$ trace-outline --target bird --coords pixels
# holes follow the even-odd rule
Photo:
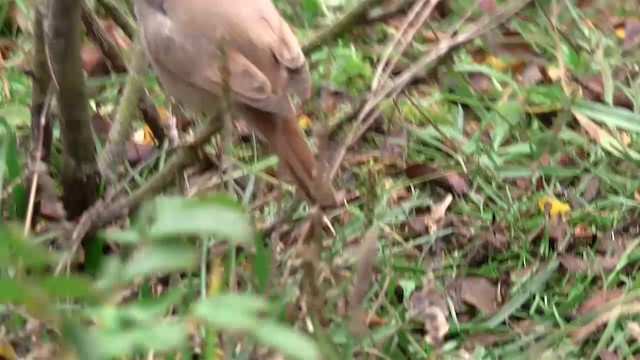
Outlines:
[[[335,204],[335,192],[330,182],[318,184],[318,163],[298,124],[294,100],[306,101],[312,96],[312,85],[308,62],[292,29],[270,0],[134,0],[134,11],[138,23],[139,35],[145,53],[165,92],[190,111],[210,115],[217,114],[227,101],[244,119],[246,123],[266,141],[305,199],[315,205],[330,206]]]

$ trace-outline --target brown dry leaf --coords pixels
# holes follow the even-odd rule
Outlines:
[[[104,76],[108,74],[109,70],[106,60],[98,46],[91,44],[87,44],[82,47],[81,51],[82,65],[83,70],[86,72],[88,77]]]
[[[640,326],[637,322],[631,321],[626,322],[627,328],[627,332],[633,337],[636,342],[640,343]]]
[[[448,287],[450,296],[454,299],[454,303],[461,302],[473,307],[484,315],[490,315],[496,312],[499,301],[499,296],[497,287],[492,282],[485,278],[472,276],[463,278],[455,279]]]
[[[489,14],[494,13],[497,7],[495,0],[480,0],[479,3],[479,7],[484,13]]]
[[[433,181],[436,185],[445,190],[453,193],[457,195],[463,195],[467,194],[469,190],[469,186],[466,179],[462,176],[454,172],[450,172],[444,173],[431,166],[424,164],[417,163],[408,165],[405,171],[405,175],[410,179],[414,179],[418,178]]]
[[[500,342],[504,341],[510,337],[510,334],[506,333],[497,334],[493,333],[481,333],[477,334],[473,334],[465,337],[463,342],[462,347],[470,351],[477,347],[485,347],[494,345]]]
[[[605,350],[604,350],[600,352],[599,355],[600,360],[619,360],[620,358],[616,353],[611,351]]]
[[[469,73],[468,75],[469,85],[473,91],[479,94],[485,94],[489,93],[494,90],[495,90],[495,86],[491,78],[485,74],[481,73]]]
[[[525,66],[520,75],[520,77],[522,84],[529,86],[544,82],[548,78],[545,71],[540,65],[534,64],[530,64]]]
[[[98,113],[92,113],[91,120],[92,126],[94,130],[99,137],[107,136],[112,126],[112,122],[109,118]]]
[[[425,339],[430,345],[438,346],[443,343],[444,336],[448,333],[449,327],[448,321],[449,315],[448,307],[444,295],[429,285],[425,285],[421,290],[413,293],[406,303],[409,317],[419,320],[423,323],[426,334]]]
[[[350,103],[355,99],[349,95],[347,90],[338,88],[330,87],[326,85],[322,85],[318,94],[318,102],[320,106],[320,110],[324,113],[330,115],[335,113],[342,105]]]
[[[17,359],[17,356],[15,352],[13,347],[10,342],[0,338],[0,359],[7,360],[13,360]]]
[[[452,194],[448,194],[441,202],[433,205],[430,213],[411,218],[409,222],[410,227],[418,234],[424,234],[426,229],[431,234],[436,232],[444,219],[447,210],[453,199]]]
[[[394,131],[383,139],[380,148],[380,159],[383,164],[395,164],[400,165],[404,163],[406,156],[407,149],[408,133],[406,128],[399,128]]]
[[[600,178],[597,176],[591,176],[586,185],[583,194],[583,199],[588,203],[592,202],[597,196],[599,192]]]
[[[580,80],[580,85],[583,89],[587,99],[597,101],[604,101],[604,85],[602,75],[597,74],[590,77]],[[613,101],[614,105],[629,109],[633,108],[633,103],[629,97],[622,91],[618,88],[614,88]]]
[[[373,313],[366,313],[365,316],[365,323],[367,327],[372,328],[382,326],[386,324],[387,320]]]
[[[550,217],[548,225],[548,229],[549,239],[557,243],[558,247],[564,249],[569,244],[563,243],[566,239],[568,241],[567,237],[570,233],[570,231],[567,220],[564,216],[557,215]]]
[[[131,165],[135,166],[137,164],[149,158],[153,154],[154,148],[154,143],[141,144],[130,141],[127,141],[125,144],[127,158]]]
[[[615,269],[620,259],[621,254],[603,255],[605,256],[599,255],[594,260],[588,261],[575,255],[563,254],[559,258],[561,264],[568,272],[578,274],[590,273],[609,272]]]
[[[576,316],[581,316],[599,308],[608,303],[621,297],[625,292],[621,289],[602,289],[593,294],[591,297],[584,302],[582,304],[576,311]]]
[[[589,242],[593,239],[594,235],[591,230],[589,226],[586,224],[582,223],[576,225],[573,230],[573,235],[576,242],[584,243]]]
[[[623,50],[628,50],[640,44],[640,19],[630,19],[625,22],[624,33]]]

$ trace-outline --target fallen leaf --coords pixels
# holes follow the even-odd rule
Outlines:
[[[479,8],[485,13],[487,14],[491,14],[495,12],[497,7],[495,0],[480,0],[479,4]]]
[[[619,360],[620,358],[616,353],[611,351],[605,350],[604,350],[600,352],[599,355],[600,360]]]
[[[584,190],[583,195],[584,200],[588,203],[592,202],[597,196],[599,191],[600,179],[598,176],[591,176],[586,185]]]
[[[87,44],[81,47],[82,68],[86,73],[88,77],[93,77],[104,76],[109,74],[109,69],[107,65],[107,62],[100,49],[96,45],[92,44]]]
[[[454,299],[454,304],[457,300],[475,308],[484,315],[489,315],[495,313],[499,303],[498,296],[499,296],[497,287],[492,282],[485,278],[472,276],[473,277],[467,277],[455,279],[448,287],[450,296]]]
[[[298,118],[298,124],[303,131],[309,129],[311,126],[312,122],[310,118],[305,114],[301,114]]]
[[[17,359],[17,356],[13,347],[10,342],[0,338],[0,359],[7,360],[13,360]]]
[[[588,225],[583,223],[582,223],[575,225],[573,230],[574,238],[575,240],[579,240],[582,242],[591,242],[594,236],[594,233],[593,233]]]
[[[125,145],[127,158],[130,163],[134,166],[142,161],[146,160],[153,154],[154,150],[154,144],[140,144],[133,142],[129,141],[125,143]]]
[[[608,303],[621,297],[625,292],[621,289],[601,289],[595,293],[584,302],[582,304],[576,311],[576,316],[582,316],[590,312],[599,308]]]
[[[567,236],[569,233],[569,228],[568,223],[565,217],[557,215],[549,217],[548,228],[548,235],[550,240],[554,241],[557,245],[558,251],[561,252],[570,244],[567,243],[560,243],[566,240],[568,241]]]
[[[546,213],[548,207],[548,212],[550,216],[565,215],[569,213],[571,209],[569,204],[560,201],[556,199],[549,196],[542,196],[538,201],[538,206],[540,210]]]
[[[371,313],[366,313],[365,316],[365,323],[367,327],[372,328],[382,326],[386,324],[387,320],[384,318],[378,316],[378,315]]]
[[[448,307],[445,298],[441,293],[430,286],[426,285],[419,291],[414,291],[406,303],[409,317],[420,321],[423,323],[426,334],[425,339],[430,345],[438,346],[442,343],[445,336],[449,330],[449,325],[448,321],[449,313]]]
[[[431,166],[424,164],[417,163],[408,165],[405,169],[405,175],[410,179],[425,179],[429,181],[433,181],[436,185],[445,190],[453,193],[457,195],[464,195],[468,193],[469,187],[466,179],[462,176],[454,172],[450,172],[444,173]]]
[[[531,86],[543,82],[547,78],[543,68],[536,64],[530,64],[525,67],[520,75],[521,80],[524,85]]]
[[[410,219],[409,222],[410,227],[418,234],[424,234],[426,229],[431,234],[436,232],[440,226],[448,208],[453,199],[452,194],[448,194],[443,200],[438,203],[433,205],[430,213],[418,216]]]
[[[604,85],[602,76],[599,74],[595,74],[595,75],[579,80],[580,85],[584,92],[585,98],[596,101],[604,101]],[[629,109],[633,109],[633,103],[623,90],[616,87],[614,90],[613,99],[613,104],[622,107]]]
[[[640,44],[640,19],[630,19],[625,22],[624,33],[623,50],[628,50]]]
[[[573,255],[567,254],[560,255],[559,259],[561,264],[568,272],[577,274],[594,273],[604,272],[606,273],[614,270],[617,266],[622,255],[615,253],[611,255],[599,255],[594,258],[596,259],[588,260]]]
[[[634,321],[628,321],[626,324],[628,333],[632,336],[637,343],[640,343],[640,324]]]
[[[380,159],[383,164],[403,164],[405,160],[408,138],[408,133],[406,128],[399,128],[394,131],[383,139],[380,148]]]

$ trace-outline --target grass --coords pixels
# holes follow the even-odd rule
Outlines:
[[[637,48],[622,52],[622,42],[611,28],[597,29],[584,21],[602,22],[601,15],[567,1],[555,3],[564,10],[554,19],[545,2],[527,11],[528,19],[508,22],[528,55],[536,55],[549,79],[528,85],[517,65],[530,66],[532,60],[506,45],[506,55],[493,51],[484,39],[456,52],[441,64],[433,81],[412,88],[386,108],[384,125],[370,131],[346,156],[353,164],[341,170],[339,185],[360,194],[357,199],[326,214],[335,233],[325,228],[320,256],[309,261],[301,224],[309,217],[305,206],[298,207],[292,219],[281,224],[266,247],[261,242],[234,249],[219,241],[225,233],[196,217],[237,213],[230,200],[215,199],[189,210],[198,215],[179,217],[182,227],[164,230],[194,241],[154,242],[153,219],[162,216],[178,219],[180,206],[153,203],[120,232],[101,235],[118,246],[115,256],[102,255],[103,269],[94,279],[75,271],[59,283],[33,280],[35,288],[55,289],[67,303],[52,296],[43,299],[53,310],[30,315],[38,319],[54,313],[73,314],[103,324],[95,340],[83,339],[80,323],[53,320],[72,348],[82,350],[87,344],[112,345],[133,358],[151,357],[151,349],[167,348],[166,360],[195,351],[187,335],[201,338],[209,354],[222,352],[228,358],[247,358],[255,342],[286,352],[293,358],[304,358],[318,348],[329,358],[419,359],[424,358],[535,358],[598,359],[610,353],[622,359],[639,354],[637,273],[640,256],[637,225],[640,191],[639,162],[640,114],[613,104],[614,90],[626,92],[633,103],[638,101]],[[382,49],[393,33],[389,25],[375,23],[311,55],[315,82],[345,89],[356,96],[369,87],[377,54],[371,47]],[[243,181],[242,201],[256,223],[265,224],[280,218],[282,207],[292,203],[287,192],[278,201],[261,203],[273,190],[258,183],[274,183],[272,173],[265,171],[275,163],[256,141],[237,141],[234,176]],[[28,139],[28,78],[14,67],[5,68],[11,97],[0,94],[0,116],[12,131],[2,133],[3,141],[15,135],[23,145]],[[1,326],[16,350],[27,352],[41,345],[14,335],[25,330],[30,297],[20,297],[26,305],[0,307]],[[420,174],[429,181],[406,177],[408,163],[458,174],[467,186],[439,216],[436,211],[452,185],[435,186],[433,169]],[[314,19],[336,10],[305,1],[300,9],[292,6],[284,11],[292,22],[312,27]],[[363,335],[352,328],[354,286],[369,283],[361,301],[369,326]],[[446,19],[430,24],[440,32],[451,28],[469,7],[460,1]],[[367,229],[378,229],[377,250],[373,259],[362,255],[362,238]],[[602,78],[603,100],[591,99],[574,78],[586,82]],[[383,162],[384,142],[396,133],[407,133],[389,146],[403,155],[394,162]],[[20,216],[8,210],[22,198],[1,198],[6,223],[20,223]],[[0,150],[2,170],[17,157],[23,172],[27,165],[20,152]],[[322,302],[313,307],[305,265],[315,268],[315,290]],[[94,287],[131,292],[119,300],[94,294]],[[621,1],[618,15],[631,22],[638,9]],[[5,268],[0,279],[0,288],[8,292],[13,267]],[[12,175],[0,170],[2,193],[17,175],[14,167]],[[135,179],[140,184],[160,166],[155,161]],[[115,91],[105,91],[103,102],[117,104]],[[556,199],[547,210],[538,202],[546,195]],[[429,47],[428,40],[418,39],[413,52]],[[491,55],[479,61],[473,56],[479,48]],[[43,343],[57,340],[37,331],[36,336]],[[311,119],[338,118],[337,113],[322,113]],[[565,75],[571,89],[564,89],[557,73]],[[584,306],[589,298],[595,299],[594,313]],[[551,216],[563,204],[570,204],[570,210]],[[232,339],[243,340],[244,347],[234,350]],[[556,33],[547,15],[563,26]],[[22,45],[21,35],[4,34]],[[306,317],[316,309],[323,320]],[[68,313],[61,303],[81,309]],[[108,85],[113,89],[122,82],[113,78]],[[247,337],[229,335],[234,327]],[[235,288],[248,297],[233,298]],[[375,42],[358,34],[374,34]],[[620,290],[611,303],[606,296]],[[224,331],[223,341],[211,334]],[[195,323],[195,330],[177,330]],[[213,171],[199,174],[215,179]],[[581,115],[593,122],[577,122]]]

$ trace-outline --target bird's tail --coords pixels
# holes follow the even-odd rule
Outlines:
[[[318,183],[317,164],[313,153],[307,143],[304,136],[299,127],[295,118],[278,118],[272,114],[253,109],[246,111],[246,121],[264,137],[273,151],[278,157],[283,167],[287,170],[299,189],[308,201],[323,206],[330,206],[335,205],[335,198],[333,188],[330,183]]]

